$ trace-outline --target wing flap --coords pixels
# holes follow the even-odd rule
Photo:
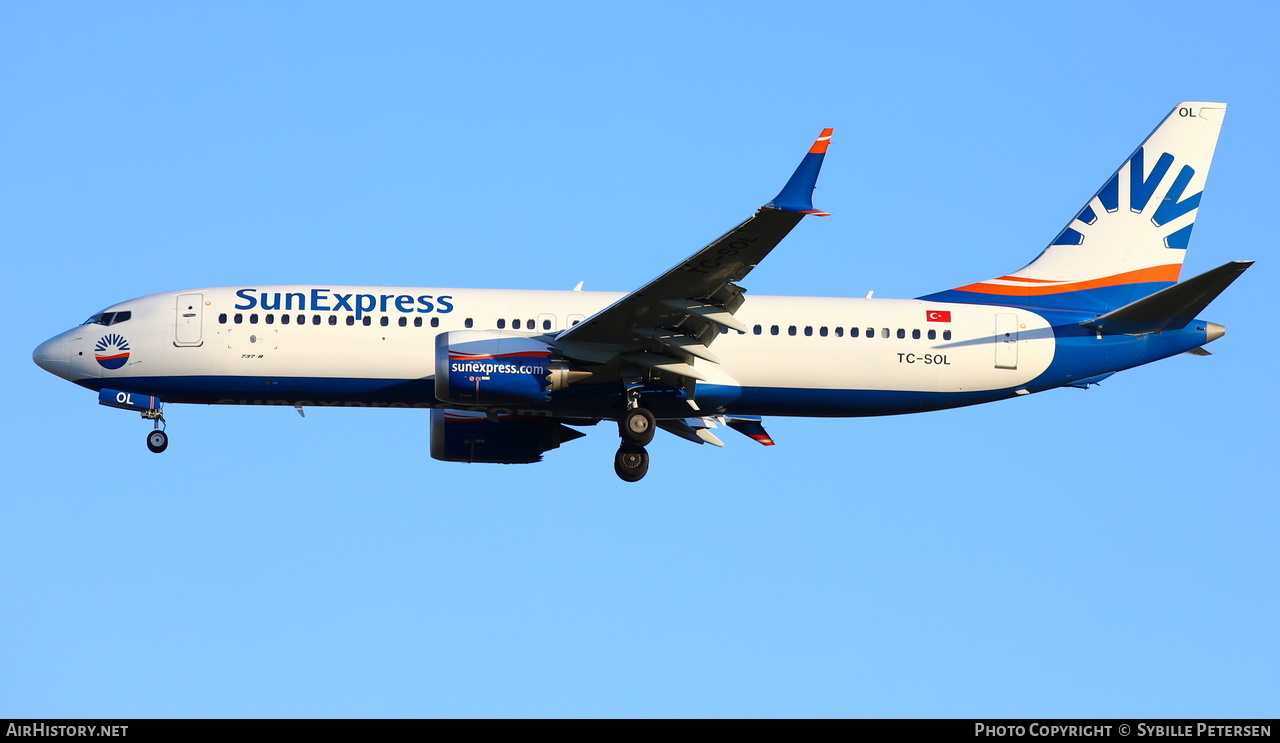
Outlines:
[[[658,427],[683,439],[699,444],[707,443],[719,447],[723,447],[724,443],[709,430],[714,424],[709,418],[689,418],[682,420],[660,420],[656,422]]]

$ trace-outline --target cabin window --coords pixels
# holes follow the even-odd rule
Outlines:
[[[896,332],[896,337],[899,339],[905,339],[906,335],[905,329],[899,328]]]
[[[844,332],[842,327],[837,327],[833,329],[836,337],[843,337]]]
[[[369,316],[362,317],[362,324],[367,327],[371,325],[373,319]]]
[[[547,319],[543,321],[543,330],[550,330],[552,326],[551,320]]]
[[[943,340],[950,341],[952,337],[952,330],[943,330]]]
[[[419,317],[414,317],[414,327],[422,327],[423,323],[423,318]]]
[[[401,316],[398,320],[398,325],[401,327],[407,327],[407,317]]]
[[[440,323],[439,317],[432,317],[429,325],[433,328],[439,327]]]
[[[226,324],[228,320],[228,316],[225,312],[218,315],[218,324]]]
[[[819,329],[819,334],[822,338],[828,336],[828,328],[825,326],[821,326]]]
[[[851,327],[848,335],[852,338],[857,338],[860,334],[860,329],[856,327]]]
[[[921,331],[918,329],[912,329],[912,338],[918,341],[921,337]]]
[[[330,315],[328,321],[330,326],[336,326],[338,321],[337,315]]]
[[[274,313],[269,313],[265,315],[265,320],[266,324],[274,324]]]
[[[496,327],[501,330],[501,329],[505,329],[506,325],[506,319],[498,319],[496,322]]]
[[[772,325],[770,329],[771,335],[775,336],[779,335],[780,330],[778,325]]]
[[[468,317],[464,321],[464,327],[468,329],[473,328],[474,324],[473,318]],[[433,327],[435,324],[435,318],[433,318]]]
[[[762,335],[763,329],[761,325],[758,324],[753,326],[753,334],[758,335]]]
[[[516,319],[512,321],[512,328],[516,330],[520,330],[522,326],[521,321],[522,320]]]
[[[313,325],[320,325],[322,321],[320,315],[313,315]]]
[[[932,329],[927,331],[927,338],[930,340],[935,340],[937,335],[936,330]]]
[[[249,324],[257,324],[259,318],[256,313],[251,313],[249,316]]]
[[[243,315],[240,313],[236,313],[233,318],[234,324],[241,324],[243,321]]]
[[[881,337],[886,339],[890,337],[891,333],[890,328],[882,328]]]
[[[346,324],[349,326],[354,326],[355,322],[354,314],[346,317]]]
[[[382,316],[380,319],[380,326],[385,327],[389,326],[389,316]]]
[[[286,314],[281,316],[281,324],[286,325],[290,324],[291,316]]]
[[[795,336],[797,333],[797,327],[793,325],[788,327],[788,334],[791,336]]]

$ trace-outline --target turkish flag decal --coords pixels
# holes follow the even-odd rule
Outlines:
[[[926,318],[928,322],[951,322],[951,311],[946,311],[928,310],[926,313]]]

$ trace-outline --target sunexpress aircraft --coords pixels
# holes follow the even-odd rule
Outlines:
[[[313,406],[419,407],[431,409],[431,456],[453,462],[530,463],[582,434],[574,428],[615,420],[621,437],[614,468],[623,480],[637,481],[649,470],[647,450],[657,427],[695,443],[722,444],[712,430],[723,425],[771,447],[761,416],[867,416],[922,412],[995,401],[1066,386],[1085,388],[1117,372],[1185,352],[1207,355],[1200,347],[1224,335],[1224,328],[1196,316],[1252,263],[1238,260],[1177,284],[1225,111],[1225,103],[1179,103],[1032,262],[1014,273],[911,299],[750,296],[740,283],[806,215],[826,216],[810,203],[832,130],[824,130],[777,197],[718,239],[632,293],[339,286],[249,286],[168,292],[117,303],[40,345],[33,353],[39,367],[99,393],[100,404],[137,411],[154,423],[146,444],[155,453],[167,448],[163,403]]]

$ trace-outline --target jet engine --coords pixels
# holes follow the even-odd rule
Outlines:
[[[539,462],[545,452],[558,448],[563,443],[585,435],[550,418],[535,418],[505,415],[488,418],[484,412],[432,409],[431,414],[431,456],[438,460],[455,462],[516,464]]]
[[[551,393],[591,374],[587,372],[571,370],[567,362],[557,357],[554,349],[544,341],[504,331],[463,330],[438,334],[436,342],[435,375],[435,395],[440,401],[463,405],[493,405],[538,403],[548,401]]]

